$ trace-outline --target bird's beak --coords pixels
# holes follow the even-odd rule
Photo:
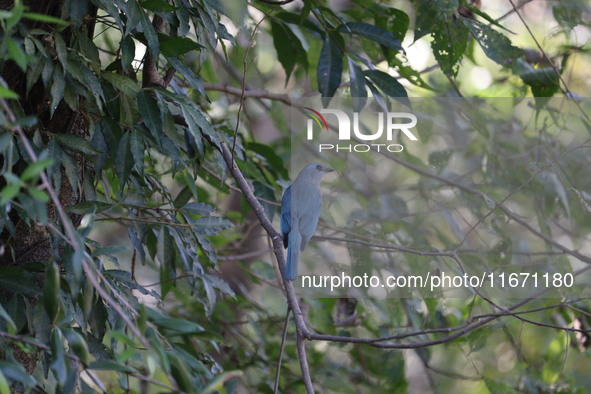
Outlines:
[[[334,172],[335,170],[331,168],[326,167],[324,171],[326,173]]]

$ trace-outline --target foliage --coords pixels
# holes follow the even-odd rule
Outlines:
[[[536,98],[570,92],[562,81],[570,52],[564,52],[562,64],[533,64],[504,27],[481,9],[463,1],[416,0],[412,6],[352,1],[349,9],[334,11],[322,0],[305,0],[302,7],[210,0],[62,0],[52,0],[46,10],[40,4],[17,1],[0,13],[1,122],[0,241],[0,391],[45,392],[144,392],[148,390],[179,392],[271,392],[285,307],[272,265],[259,253],[245,264],[244,245],[258,229],[249,208],[235,189],[220,147],[232,146],[233,157],[272,219],[280,194],[278,183],[287,181],[289,142],[283,109],[273,95],[233,97],[229,84],[256,91],[271,86],[277,70],[259,70],[269,47],[286,74],[284,80],[304,92],[308,80],[314,81],[326,107],[338,91],[357,98],[356,108],[364,108],[370,95],[385,108],[392,98],[407,105],[409,95],[450,94],[448,80],[457,85],[463,67],[475,58],[476,45],[495,64],[515,97],[529,89]],[[573,392],[583,386],[581,373],[557,374],[564,347],[572,340],[581,342],[574,332],[534,331],[542,345],[522,355],[513,338],[521,328],[518,320],[498,320],[441,347],[415,350],[426,373],[437,374],[442,355],[463,365],[474,358],[487,368],[476,372],[477,389],[545,391],[562,387]],[[462,325],[473,309],[485,313],[489,305],[482,300],[395,299],[350,301],[311,298],[305,301],[309,322],[318,332],[349,337],[379,336]],[[403,392],[411,382],[408,357],[398,351],[383,351],[358,344],[317,342],[308,347],[308,362],[318,389],[336,392]],[[586,188],[549,170],[531,186],[539,196],[536,214],[576,220],[589,210]],[[500,191],[517,189],[516,171],[528,172],[526,165],[504,174],[492,148],[504,144],[503,137],[486,135],[486,126],[475,121],[474,145],[467,148],[469,159],[487,163],[485,176],[502,186],[488,193],[500,200]],[[536,300],[540,318],[585,326],[590,306],[585,300]],[[408,33],[414,30],[414,41],[428,38],[441,75],[428,78],[408,62]],[[302,392],[304,387],[291,327],[280,382],[287,391]],[[410,246],[427,250],[430,243],[418,221],[387,221],[383,226]],[[423,158],[405,152],[400,160],[451,180],[448,164],[455,152],[434,152]],[[553,15],[565,33],[583,21],[584,2],[573,2],[573,6],[552,8]],[[543,137],[559,155],[565,147],[555,134],[527,134],[525,143],[512,153],[518,157],[536,149]],[[271,142],[256,133],[253,114],[263,109],[284,134]],[[503,382],[505,370],[490,363],[486,349],[493,349],[495,362],[510,352],[523,379]],[[449,387],[467,389],[449,361],[441,373]],[[565,165],[587,180],[588,159],[571,156]],[[439,245],[454,246],[444,230],[453,227],[451,220],[433,227]],[[435,188],[428,176],[415,182],[425,201],[431,202]],[[228,277],[222,263],[239,261],[240,279]],[[458,192],[481,217],[490,200],[473,201]],[[364,226],[351,221],[343,230],[367,236]],[[351,256],[361,258],[370,251],[348,245]],[[589,228],[583,218],[575,224],[580,232]],[[440,335],[422,333],[408,343]],[[258,100],[259,107],[242,106],[243,101]],[[588,365],[588,354],[577,354],[582,364]],[[552,232],[540,218],[541,232]],[[393,199],[404,213],[406,203]],[[559,303],[550,313],[542,308]]]

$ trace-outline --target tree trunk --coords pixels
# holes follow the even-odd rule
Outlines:
[[[40,80],[35,84],[27,95],[26,86],[26,75],[14,62],[8,61],[2,68],[1,75],[11,89],[19,94],[20,98],[19,103],[25,115],[33,115],[39,120],[36,127],[45,143],[48,135],[64,134],[88,135],[88,122],[82,114],[72,111],[63,100],[50,118],[49,93]],[[45,263],[51,258],[52,250],[48,231],[45,227],[33,223],[29,224],[19,218],[17,210],[13,208],[9,215],[14,227],[14,232],[10,233],[5,227],[0,235],[0,245],[4,251],[0,258],[0,265],[22,265],[26,263],[37,262]],[[28,7],[28,11],[57,17],[62,17],[63,0],[25,0],[24,4]],[[58,186],[59,192],[59,198],[62,205],[67,208],[77,203],[79,198],[68,181],[66,176],[62,173],[62,183]],[[56,26],[35,21],[25,20],[29,27],[42,29],[51,34]],[[96,8],[88,2],[88,9],[91,17],[87,19],[86,29],[91,35]],[[27,166],[21,159],[13,168],[13,172],[18,174]],[[71,30],[69,27],[60,32],[67,44],[71,39]],[[0,9],[10,9],[15,1],[0,0]],[[79,174],[84,174],[84,169],[82,157],[76,157],[76,162]],[[52,221],[56,217],[53,207],[50,203],[48,209],[48,216]],[[0,179],[0,188],[4,186],[4,181]],[[30,130],[31,136],[35,130]]]

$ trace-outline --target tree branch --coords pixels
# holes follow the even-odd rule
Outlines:
[[[279,101],[284,103],[287,105],[292,105],[292,101],[287,94],[279,94],[270,92],[263,90],[253,90],[247,89],[243,90],[239,88],[233,87],[227,84],[223,83],[203,83],[203,87],[205,90],[218,91],[237,96],[242,96],[246,98],[254,98],[269,99]]]
[[[281,272],[285,272],[285,261],[281,236],[275,229],[267,216],[263,207],[254,195],[253,191],[240,170],[232,158],[232,154],[225,143],[221,143],[219,150],[232,176],[243,193],[246,200],[250,205],[262,226],[272,241],[273,251]],[[309,370],[303,344],[303,340],[311,338],[311,334],[308,329],[304,320],[302,312],[298,302],[297,296],[292,282],[282,279],[289,308],[293,311],[298,337],[298,350],[304,382],[311,382],[309,374]],[[307,390],[311,388],[313,393],[313,386],[306,384]]]
[[[296,342],[299,359],[300,365],[302,372],[302,376],[306,390],[308,394],[315,392],[311,379],[306,353],[305,344],[304,342],[305,338],[303,338],[299,331],[296,331]]]
[[[165,88],[173,77],[169,74],[170,68],[166,76],[167,82],[161,77],[158,71],[158,59],[154,57],[149,48],[147,48],[143,59],[142,82],[142,88],[154,86]],[[154,15],[152,23],[156,32],[161,33],[164,25],[164,21],[159,15]]]

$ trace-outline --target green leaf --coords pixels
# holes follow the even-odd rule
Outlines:
[[[182,210],[185,210],[191,213],[201,215],[208,215],[216,209],[211,205],[199,202],[189,202],[182,207]]]
[[[397,73],[404,78],[417,86],[427,89],[432,90],[430,86],[423,80],[420,72],[412,68],[409,63],[406,57],[407,56],[400,52],[388,58],[389,65],[394,68]]]
[[[531,69],[533,70],[521,73],[520,76],[524,83],[530,86],[532,90],[532,94],[536,97],[552,97],[560,87],[559,83],[560,79],[559,76],[552,67],[545,67],[547,68]]]
[[[52,331],[50,339],[51,355],[51,362],[50,367],[56,377],[57,381],[60,386],[63,386],[67,378],[66,363],[65,364],[64,352],[63,337],[60,329],[56,327]]]
[[[73,157],[67,154],[68,153],[63,152],[61,156],[61,163],[63,167],[67,177],[68,181],[72,188],[72,192],[76,195],[79,188],[80,179],[79,175],[79,168],[76,162]]]
[[[73,151],[82,153],[87,155],[92,156],[99,153],[86,139],[77,135],[71,134],[58,134],[54,137],[60,145]]]
[[[34,115],[30,115],[28,116],[20,117],[15,120],[12,124],[15,126],[19,126],[25,128],[30,128],[36,125],[38,120]]]
[[[76,80],[88,88],[89,92],[93,95],[99,108],[102,108],[102,101],[104,101],[104,94],[102,86],[94,73],[79,60],[78,55],[69,52],[67,72],[71,74]]]
[[[88,59],[95,65],[100,67],[101,65],[99,51],[97,47],[84,31],[76,31],[75,35],[76,39],[77,46],[78,46],[82,55]]]
[[[11,392],[10,389],[8,382],[1,370],[0,371],[0,393],[9,393]]]
[[[362,22],[348,22],[338,27],[338,31],[345,33],[360,35],[375,42],[394,50],[402,50],[401,41],[388,31],[380,27]]]
[[[177,57],[182,55],[190,51],[195,50],[199,50],[204,47],[196,42],[187,37],[173,37],[161,35],[160,38],[160,49],[162,53],[165,57]]]
[[[586,2],[559,0],[557,4],[552,7],[552,12],[555,19],[560,25],[565,27],[570,30],[571,30],[579,24],[585,23],[580,16],[587,14],[590,8]]]
[[[117,284],[117,288],[123,286],[128,288],[132,290],[136,290],[145,295],[149,295],[153,297],[157,300],[160,298],[157,292],[149,290],[135,282],[132,278],[131,272],[120,270],[113,269],[104,271],[105,276]]]
[[[21,267],[11,266],[0,266],[0,288],[4,289],[11,293],[22,294],[29,296],[35,296],[39,294],[40,290],[37,284],[35,275]]]
[[[233,223],[228,220],[223,218],[212,216],[200,218],[193,222],[192,223],[193,229],[198,232],[203,233],[207,235],[214,235],[223,230],[233,227]]]
[[[46,159],[43,159],[32,163],[24,170],[21,176],[21,181],[26,181],[30,179],[36,179],[41,173],[44,170],[52,165],[54,161],[51,157]]]
[[[334,41],[327,37],[324,41],[323,47],[321,52],[317,70],[317,80],[319,92],[321,93],[323,105],[326,107],[340,85],[343,65],[342,53]]]
[[[404,39],[408,29],[410,21],[408,14],[401,10],[396,8],[390,7],[383,4],[377,3],[373,5],[372,11],[375,16],[376,26],[380,27],[388,31],[401,41]]]
[[[151,11],[156,12],[170,12],[175,11],[179,8],[170,4],[166,1],[162,0],[145,0],[140,3],[141,7],[142,7]]]
[[[68,52],[65,41],[64,40],[62,36],[57,31],[54,35],[54,41],[58,59],[64,69],[67,69]]]
[[[4,153],[8,153],[12,150],[13,144],[13,137],[11,133],[10,133],[5,132],[0,134],[0,152]],[[3,174],[6,176],[7,172]]]
[[[131,36],[127,36],[122,39],[120,43],[121,57],[121,63],[123,70],[127,70],[131,65],[134,59],[135,55],[135,44],[133,39]]]
[[[207,97],[207,95],[203,87],[201,79],[199,78],[191,68],[178,59],[174,58],[175,57],[171,57],[167,59],[172,66],[179,72],[180,72],[190,85],[194,89],[198,91],[202,96]]]
[[[196,323],[186,320],[161,316],[156,318],[149,318],[153,323],[158,326],[165,329],[176,332],[180,335],[186,335],[204,332],[205,330],[203,327]]]
[[[41,190],[34,187],[27,187],[27,191],[30,196],[34,199],[42,203],[47,203],[49,200],[49,195],[45,192]]]
[[[53,82],[51,88],[51,97],[50,112],[51,116],[52,116],[64,96],[65,80],[62,67],[58,64],[56,64],[53,74]]]
[[[181,105],[183,115],[188,124],[190,131],[194,138],[201,139],[201,133],[202,131],[209,136],[213,143],[217,146],[219,146],[221,142],[217,132],[203,113],[195,104],[192,103],[188,104]]]
[[[397,80],[397,79],[384,72],[377,70],[367,70],[363,73],[370,79],[387,95],[391,97],[396,99],[402,103],[410,107],[410,102],[409,102],[407,93],[405,89]]]
[[[130,132],[124,134],[120,141],[116,154],[115,161],[115,167],[117,175],[119,179],[119,184],[122,190],[129,177],[131,173],[134,163],[133,157],[130,150],[130,145],[129,141],[130,137]]]
[[[187,393],[195,393],[196,391],[192,381],[190,373],[185,364],[179,358],[175,353],[168,352],[168,358],[170,362],[171,370],[171,374],[181,390]]]
[[[144,245],[140,240],[137,233],[132,226],[128,227],[128,236],[135,250],[139,255],[140,260],[143,265],[145,262],[145,252]]]
[[[514,33],[507,29],[494,18],[489,15],[485,12],[482,11],[482,10],[466,0],[461,0],[461,5],[473,13],[481,17],[491,24],[502,29],[503,29],[512,34],[514,34]]]
[[[431,46],[433,51],[434,56],[444,73],[449,76],[455,77],[459,69],[459,63],[463,57],[468,46],[468,40],[470,36],[470,31],[460,19],[451,16],[450,18],[438,21],[433,29]]]
[[[271,168],[279,173],[283,178],[288,179],[289,175],[285,169],[285,166],[283,160],[277,153],[276,149],[267,144],[258,143],[254,142],[247,142],[245,145],[245,150],[254,152],[258,155],[262,156],[269,164]]]
[[[14,321],[10,315],[4,308],[0,303],[0,318],[2,318],[6,324],[7,330],[8,328],[9,333],[15,333],[17,329],[16,323]],[[1,389],[0,388],[0,393],[2,393]],[[7,290],[10,291],[12,290]]]
[[[306,71],[308,67],[307,55],[300,40],[287,25],[277,21],[271,20],[271,27],[274,46],[276,50],[278,59],[282,65],[286,73],[286,84],[287,84],[295,66],[298,62]]]
[[[137,370],[131,367],[124,365],[112,360],[100,360],[91,363],[88,368],[95,370],[102,370],[119,372],[132,374],[139,373]]]
[[[197,240],[197,242],[202,250],[213,264],[217,266],[217,254],[211,244],[208,240],[203,234],[199,233],[195,233],[195,236]]]
[[[69,24],[69,23],[61,19],[48,15],[30,12],[24,12],[22,16],[27,19],[33,20],[46,23],[57,24],[64,26],[70,25]]]
[[[0,194],[1,196],[0,201],[0,205],[4,205],[10,201],[15,197],[16,197],[20,190],[20,185],[14,184],[12,185],[8,185],[3,188],[1,193]]]
[[[350,78],[350,89],[351,95],[353,102],[353,107],[356,112],[360,112],[366,104],[367,98],[367,89],[365,81],[365,77],[361,68],[357,65],[353,59],[349,57],[348,59],[348,63]]]
[[[144,91],[139,91],[137,98],[139,111],[143,118],[145,124],[152,133],[152,135],[160,135],[163,131],[163,127],[160,109],[157,104],[155,99],[148,92]]]
[[[196,188],[192,187],[191,183],[194,183],[190,181],[189,181],[189,185],[185,187],[178,193],[173,202],[173,207],[178,208],[184,206],[191,198],[197,195],[197,191]]]
[[[58,265],[54,262],[52,262],[47,264],[44,287],[43,290],[43,304],[51,323],[56,320],[60,307],[59,288],[60,290],[60,274]]]
[[[207,386],[200,392],[203,394],[209,394],[223,392],[225,391],[225,387],[228,382],[233,379],[237,379],[243,376],[244,372],[237,370],[235,371],[230,371],[219,374],[216,378],[209,382]]]
[[[30,374],[26,372],[23,366],[19,363],[13,363],[8,361],[0,360],[0,372],[8,379],[22,384],[26,387],[30,387],[37,386],[37,382]],[[6,392],[9,393],[10,391]]]
[[[17,93],[9,89],[2,86],[0,86],[0,98],[9,99],[18,99],[19,97]]]
[[[143,31],[147,41],[147,45],[154,59],[157,60],[159,56],[160,45],[159,42],[158,35],[156,32],[152,23],[148,17],[147,13],[142,10],[138,10],[140,13],[140,18]]]
[[[319,36],[323,36],[325,33],[322,28],[312,21],[303,15],[298,15],[294,13],[283,11],[274,14],[273,16],[280,19],[286,23],[298,25],[305,28]]]
[[[457,0],[416,0],[416,16],[414,38],[415,42],[426,35],[433,32],[440,24],[453,19],[459,5]]]
[[[469,37],[469,30],[463,23],[462,18],[458,18],[455,14],[459,5],[458,0],[417,0],[416,9],[416,15],[414,40],[416,41],[427,34],[432,34],[433,38],[431,45],[434,56],[444,73],[449,76],[456,77],[458,70],[458,64],[466,51]]]
[[[174,246],[174,241],[167,228],[163,227],[160,230],[158,237],[157,254],[158,260],[160,261],[162,269],[167,270],[171,270],[174,266],[174,257],[175,253]]]
[[[144,170],[144,153],[145,155],[144,146],[144,140],[142,132],[136,128],[131,131],[130,142],[130,149],[137,169],[140,175],[143,176]]]
[[[83,336],[73,329],[68,328],[64,328],[64,333],[68,342],[68,346],[73,353],[80,358],[84,365],[88,365],[90,359],[90,355],[86,341]]]
[[[130,96],[134,96],[138,94],[140,90],[140,86],[137,82],[126,76],[118,74],[112,73],[103,73],[102,77],[109,82],[112,86],[120,91],[126,95]]]
[[[453,149],[445,149],[443,150],[435,151],[430,153],[428,158],[429,164],[433,166],[438,170],[443,169],[447,164],[453,152]]]
[[[464,19],[463,22],[469,28],[472,35],[487,56],[498,64],[503,66],[507,66],[514,63],[516,60],[524,55],[523,50],[512,45],[511,40],[503,34],[493,29],[489,26],[470,19]]]
[[[26,53],[22,50],[21,46],[11,37],[6,37],[4,40],[9,57],[22,69],[20,70],[26,71],[27,67],[27,57]]]

